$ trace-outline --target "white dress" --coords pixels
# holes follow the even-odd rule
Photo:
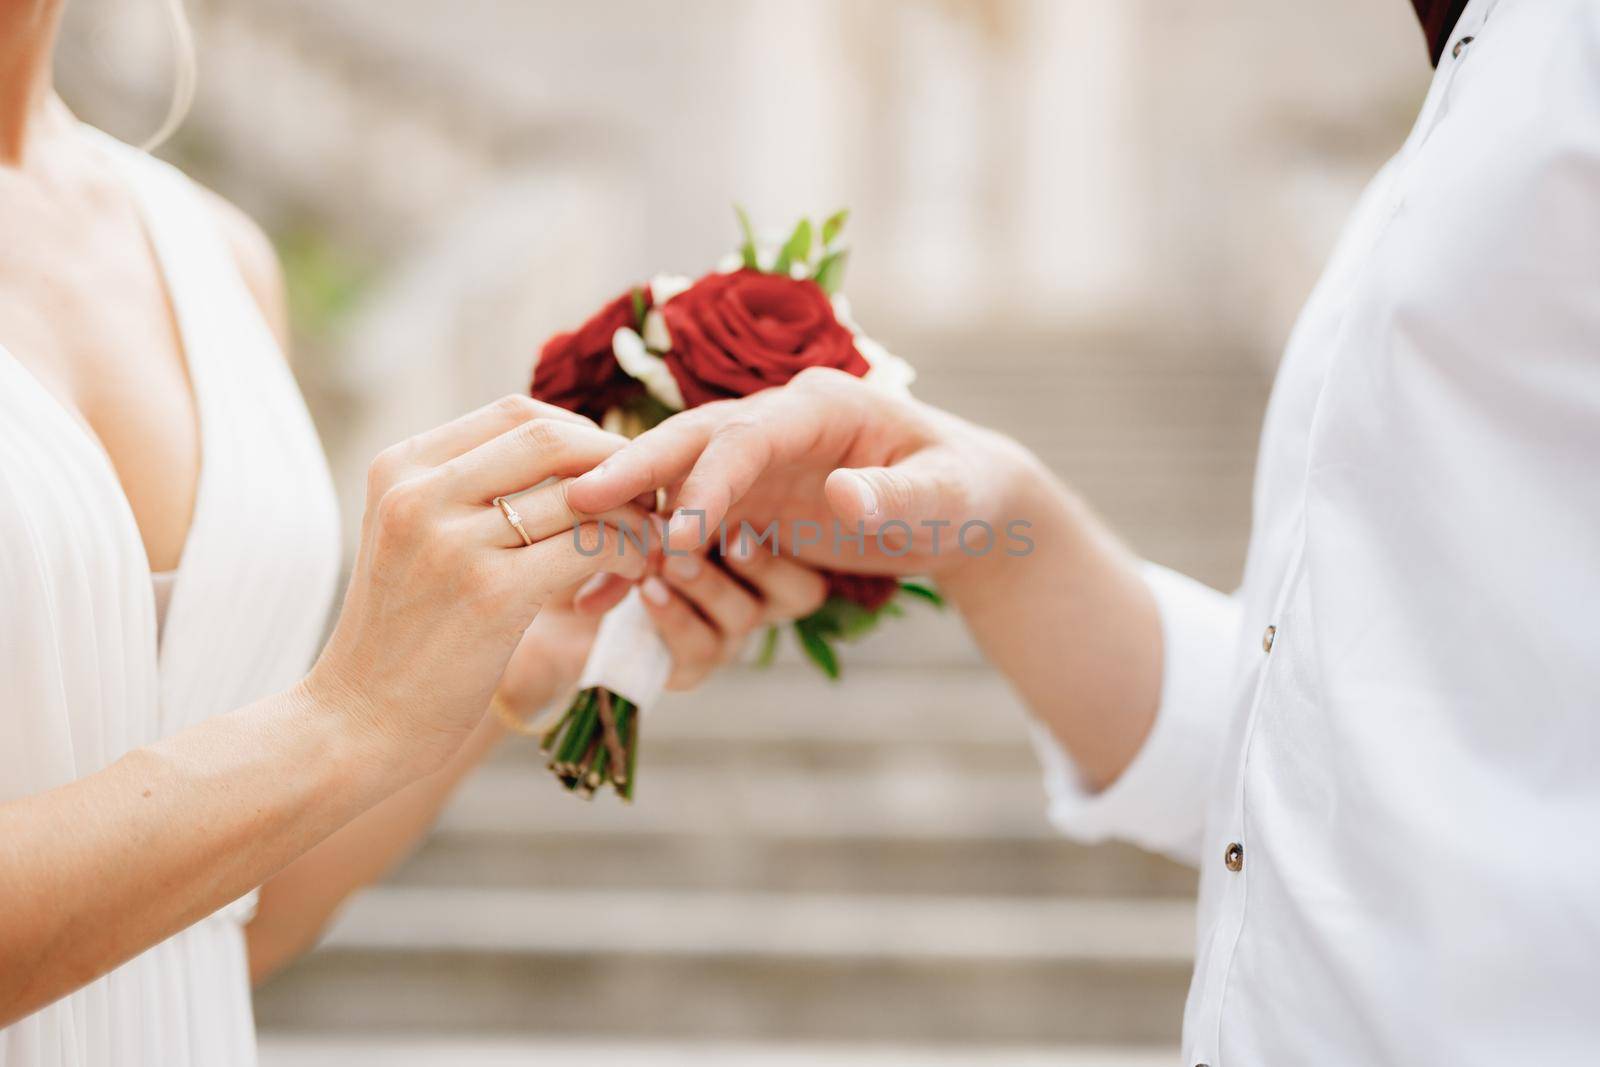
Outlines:
[[[202,456],[197,502],[159,646],[152,576],[135,520],[107,454],[85,424],[51,395],[12,354],[0,347],[0,672],[6,695],[0,711],[0,804],[92,775],[131,750],[288,687],[307,670],[322,637],[338,576],[337,512],[328,468],[298,389],[198,190],[172,168],[94,131],[85,131],[113,157],[139,204],[173,301],[199,414]],[[253,892],[88,985],[0,1032],[0,1067],[232,1067],[256,1062],[243,927],[255,908]]]

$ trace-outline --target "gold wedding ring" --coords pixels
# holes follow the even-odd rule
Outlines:
[[[523,524],[522,517],[505,496],[495,497],[493,502],[500,510],[509,524],[520,537],[525,547],[530,546],[534,543]]]

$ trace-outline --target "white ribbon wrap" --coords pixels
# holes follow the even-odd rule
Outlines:
[[[672,665],[671,657],[644,605],[639,589],[635,588],[604,616],[580,677],[579,689],[605,688],[635,704],[642,712],[654,705],[663,693]]]

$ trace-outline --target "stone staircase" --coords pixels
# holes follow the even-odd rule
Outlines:
[[[1057,840],[1043,819],[1038,779],[1014,705],[995,678],[971,664],[910,669],[860,663],[850,685],[831,687],[797,663],[746,671],[662,709],[647,726],[638,804],[577,801],[557,792],[528,744],[508,743],[463,791],[426,847],[385,884],[355,901],[318,952],[259,995],[261,1028],[353,1036],[404,1033],[548,1041],[586,1034],[608,1040],[912,1044],[1157,1046],[1174,1041],[1192,943],[1191,872],[1124,848],[1088,849]]]
[[[623,1064],[1150,1064],[1168,1062],[1176,1045],[1191,958],[1193,872],[1123,846],[1076,846],[1051,831],[1020,707],[953,618],[914,608],[912,616],[848,649],[844,685],[829,685],[788,650],[770,670],[739,669],[650,716],[643,743],[638,803],[580,802],[557,791],[529,742],[509,741],[463,789],[422,851],[342,915],[321,948],[258,993],[266,1066],[531,1062],[576,1056]],[[1266,385],[1250,357],[1127,333],[1119,337],[915,337],[925,397],[1009,429],[1080,486],[1140,550],[1222,586],[1236,580],[1248,515],[1249,473]]]

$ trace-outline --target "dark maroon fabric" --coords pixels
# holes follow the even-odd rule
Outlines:
[[[1451,32],[1466,6],[1467,0],[1412,0],[1423,29],[1428,46],[1432,63],[1437,67]]]

